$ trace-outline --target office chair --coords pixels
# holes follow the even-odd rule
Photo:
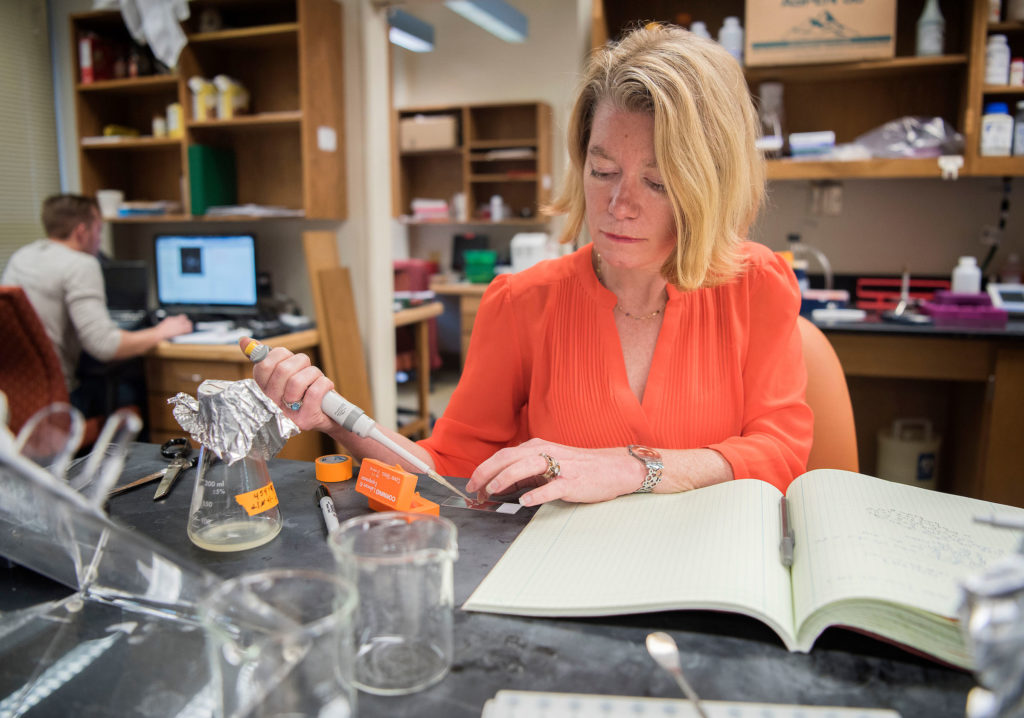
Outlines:
[[[800,315],[798,322],[802,341],[804,360],[808,376],[806,400],[814,413],[813,442],[807,466],[808,471],[820,468],[842,469],[855,472],[859,471],[855,425],[852,405],[844,373],[838,357],[828,339],[811,321]]]
[[[69,403],[69,397],[64,377],[56,351],[39,318],[23,290],[15,286],[0,286],[0,326],[4,327],[5,340],[3,349],[0,353],[0,389],[7,395],[9,415],[8,421],[11,432],[17,434],[25,423],[39,410],[55,402]],[[87,417],[82,443],[83,447],[94,443],[104,422],[104,417]]]

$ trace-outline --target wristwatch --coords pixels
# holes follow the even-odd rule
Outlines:
[[[628,450],[629,454],[644,464],[647,472],[644,481],[633,493],[650,493],[661,480],[664,466],[661,455],[655,450],[641,445],[629,445]]]

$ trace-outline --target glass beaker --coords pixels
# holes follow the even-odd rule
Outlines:
[[[319,718],[349,718],[356,715],[356,689],[352,681],[354,649],[352,623],[358,599],[354,585],[339,576],[312,570],[275,569],[251,573],[221,583],[199,601],[199,612],[206,635],[207,652],[216,696],[215,715],[233,718],[291,718],[298,715]]]
[[[282,524],[277,497],[264,459],[248,456],[231,464],[219,460],[215,453],[205,446],[201,446],[196,480],[191,503],[187,532],[191,541],[201,548],[213,551],[239,551],[259,546],[273,539],[280,531]]]
[[[453,657],[453,563],[457,556],[456,527],[450,520],[436,516],[395,512],[384,512],[350,519],[329,535],[329,542],[342,574],[357,586],[359,606],[355,620],[356,652],[354,682],[361,690],[380,695],[400,695],[423,689],[441,680],[448,673]]]

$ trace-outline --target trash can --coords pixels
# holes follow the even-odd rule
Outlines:
[[[877,473],[880,478],[896,482],[932,489],[936,488],[939,450],[942,438],[934,432],[932,423],[927,419],[917,418],[915,419],[896,419],[890,428],[879,430],[878,435],[878,454]]]

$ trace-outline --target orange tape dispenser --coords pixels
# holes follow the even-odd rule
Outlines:
[[[389,511],[394,510],[420,514],[439,515],[439,505],[422,497],[415,491],[417,476],[405,471],[398,465],[392,466],[373,459],[364,459],[361,463],[355,490],[368,497],[370,510],[379,511]]]

